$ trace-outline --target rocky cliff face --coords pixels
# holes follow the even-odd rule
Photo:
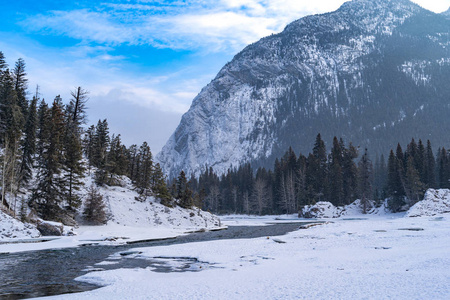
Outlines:
[[[450,111],[450,51],[450,20],[443,14],[434,14],[407,0],[355,0],[344,4],[336,12],[305,17],[288,25],[283,32],[265,38],[247,47],[222,69],[213,81],[204,87],[157,158],[168,175],[176,176],[181,169],[197,175],[208,166],[220,173],[246,162],[268,166],[290,146],[306,154],[312,147],[316,135],[320,132],[327,143],[336,135],[361,146],[368,146],[372,152],[385,153],[399,141],[406,142],[413,137],[431,140],[436,145],[448,145],[450,141],[450,123],[448,119]]]

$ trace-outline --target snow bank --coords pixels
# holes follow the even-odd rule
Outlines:
[[[410,217],[427,216],[433,216],[439,214],[446,213],[450,212],[450,189],[437,189],[439,190],[432,189],[428,189],[425,195],[423,200],[418,202],[410,208],[406,214],[406,216]]]
[[[41,236],[35,225],[27,223],[23,223],[8,215],[0,210],[0,241],[6,241],[10,239],[18,239],[35,238]]]

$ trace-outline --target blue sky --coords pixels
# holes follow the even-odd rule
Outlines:
[[[71,91],[79,85],[91,92],[88,106],[89,123],[96,123],[99,118],[108,118],[111,133],[120,133],[126,145],[148,141],[154,153],[158,152],[176,128],[183,113],[187,111],[193,99],[204,86],[213,79],[222,66],[248,44],[272,33],[280,32],[290,22],[306,15],[336,10],[344,0],[204,0],[128,0],[80,0],[76,1],[50,0],[31,1],[27,0],[0,0],[0,49],[5,55],[10,67],[20,57],[24,58],[27,65],[30,94],[39,84],[41,96],[49,102],[59,93],[67,102]],[[416,0],[415,2],[430,10],[441,12],[449,8],[450,0]]]

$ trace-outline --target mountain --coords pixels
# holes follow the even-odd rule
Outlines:
[[[290,24],[281,33],[264,38],[248,46],[223,67],[216,77],[198,94],[176,130],[157,157],[165,171],[172,178],[181,170],[196,175],[207,167],[213,167],[219,174],[248,161],[255,166],[273,167],[274,159],[282,155],[289,147],[306,154],[311,150],[317,133],[321,133],[324,140],[329,144],[335,135],[362,147],[369,147],[371,153],[386,153],[399,142],[406,144],[412,137],[431,140],[434,145],[450,145],[450,86],[449,21],[444,14],[435,14],[407,0],[356,0],[344,3],[336,12],[305,17]]]

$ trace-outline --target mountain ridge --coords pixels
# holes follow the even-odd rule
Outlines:
[[[449,91],[433,80],[442,81],[445,76],[429,75],[439,68],[445,73],[449,72],[448,37],[442,34],[449,24],[441,15],[432,13],[407,0],[359,0],[344,3],[337,11],[324,14],[304,17],[287,25],[283,32],[266,37],[246,47],[221,69],[217,75],[195,98],[190,109],[183,117],[177,129],[157,158],[168,175],[173,178],[182,168],[187,173],[197,175],[208,166],[220,174],[247,161],[259,165],[270,166],[274,159],[290,146],[305,153],[310,149],[316,134],[321,131],[325,141],[330,142],[334,134],[364,146],[370,146],[393,130],[409,133],[405,141],[414,136],[425,137],[430,128],[409,132],[405,128],[416,122],[432,106],[441,103]],[[374,147],[376,152],[387,152],[386,146]],[[394,82],[400,86],[401,90],[394,87]],[[383,117],[374,117],[375,112]]]

